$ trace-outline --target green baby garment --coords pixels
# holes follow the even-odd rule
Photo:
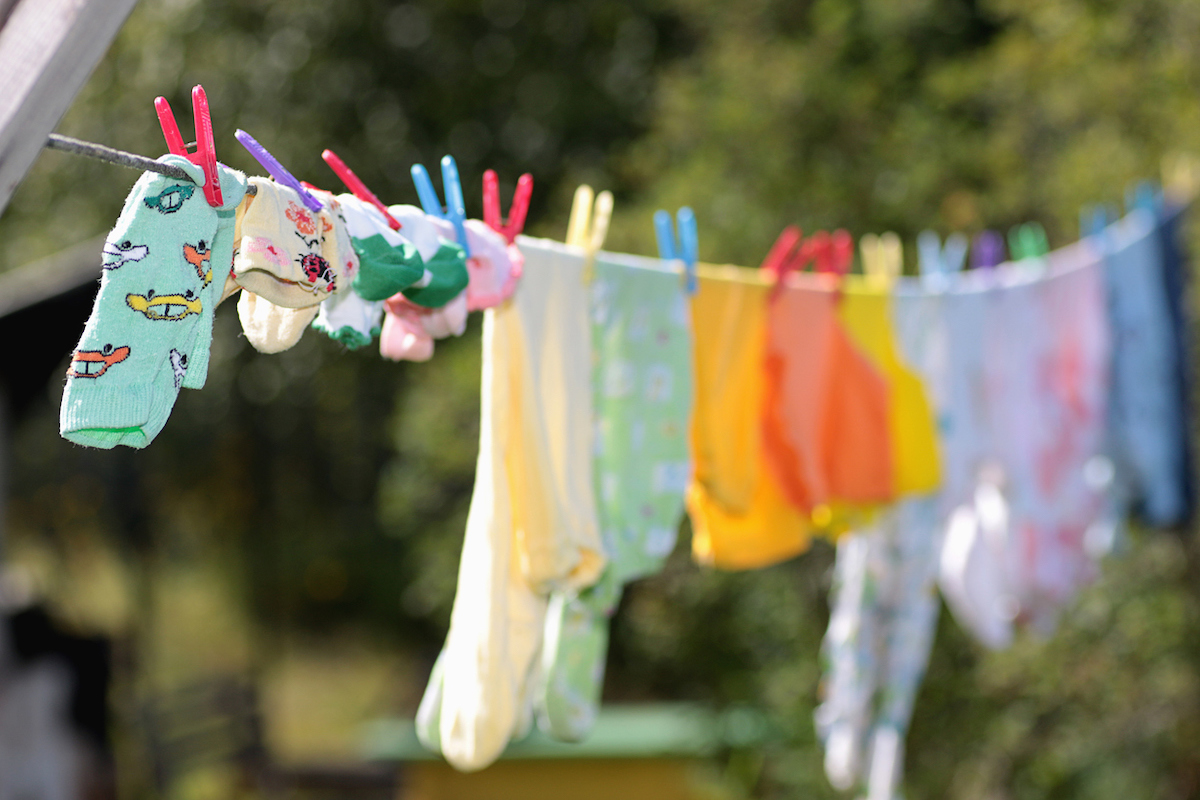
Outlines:
[[[544,687],[538,702],[538,726],[556,738],[575,742],[588,735],[599,709],[610,622],[625,583],[657,572],[674,547],[689,475],[687,428],[692,399],[692,346],[686,297],[679,272],[658,259],[623,259],[619,262],[600,254],[591,291],[594,433],[594,481],[602,539],[609,562],[598,583],[580,592],[559,592],[551,597],[543,644]]]

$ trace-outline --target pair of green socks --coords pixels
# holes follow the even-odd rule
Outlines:
[[[60,434],[74,443],[106,449],[119,445],[142,448],[148,445],[165,425],[181,388],[201,388],[206,381],[214,314],[233,257],[235,213],[247,190],[245,175],[218,165],[224,203],[219,208],[209,207],[202,190],[204,171],[182,156],[167,155],[158,161],[183,169],[194,179],[192,183],[146,171],[134,186],[104,246],[104,264],[99,293],[71,361],[60,410]]]

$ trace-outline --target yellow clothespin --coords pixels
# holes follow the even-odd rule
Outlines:
[[[613,207],[613,194],[606,190],[595,196],[591,187],[587,185],[580,185],[575,192],[569,221],[566,244],[583,248],[585,252],[583,276],[585,283],[591,283],[596,254],[602,247],[607,234]]]
[[[866,234],[860,240],[860,250],[864,274],[870,282],[888,287],[902,274],[903,258],[903,247],[899,236],[893,232],[886,232],[882,235]]]
[[[1194,153],[1176,152],[1164,157],[1162,163],[1162,178],[1164,195],[1174,203],[1183,204],[1189,203],[1200,191],[1200,161]]]

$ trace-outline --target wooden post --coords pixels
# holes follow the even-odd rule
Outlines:
[[[0,212],[4,209],[45,143],[48,134],[53,130],[111,43],[137,0],[17,0],[0,32]]]

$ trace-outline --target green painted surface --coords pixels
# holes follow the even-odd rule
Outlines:
[[[720,715],[702,706],[686,704],[647,704],[603,707],[589,738],[579,743],[564,743],[549,738],[536,729],[523,739],[510,744],[501,759],[591,759],[708,757],[724,747],[746,746],[761,742],[767,735],[767,726],[760,713],[740,708]],[[378,760],[437,760],[439,756],[424,749],[417,740],[413,721],[405,719],[381,719],[370,723],[364,731],[363,754],[368,758]]]

